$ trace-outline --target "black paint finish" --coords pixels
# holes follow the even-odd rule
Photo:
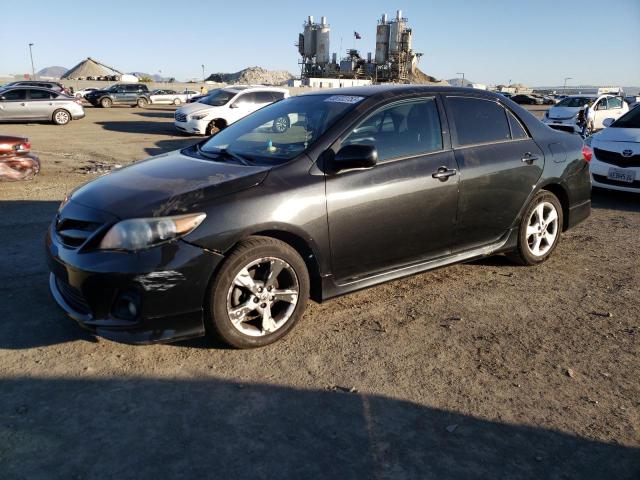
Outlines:
[[[544,187],[558,195],[565,211],[565,229],[585,219],[590,213],[590,179],[580,137],[550,129],[528,112],[502,96],[476,90],[411,86],[376,86],[341,90],[340,94],[366,97],[301,155],[284,164],[269,167],[199,159],[177,151],[140,162],[100,178],[76,190],[52,224],[46,239],[54,296],[70,316],[97,333],[115,339],[141,343],[179,339],[204,334],[202,318],[207,287],[218,266],[235,244],[251,235],[266,235],[281,239],[298,250],[309,266],[315,300],[322,300],[424,270],[513,249],[514,233],[531,196]],[[370,168],[335,170],[331,163],[346,135],[366,116],[386,104],[400,100],[424,97],[436,98],[442,129],[443,149],[436,152],[380,162]],[[458,147],[455,125],[447,109],[447,96],[472,96],[498,103],[516,115],[530,138]],[[191,212],[206,212],[207,218],[195,231],[178,241],[133,253],[99,251],[95,247],[108,228],[121,219],[179,214]],[[55,228],[60,218],[98,226],[81,246],[66,246]],[[113,302],[124,293],[138,296],[142,314],[132,323],[113,317]]]

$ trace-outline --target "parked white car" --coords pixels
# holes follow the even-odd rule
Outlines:
[[[86,94],[99,89],[95,88],[84,88],[86,89],[82,89],[75,92],[74,95],[77,98],[84,98]]]
[[[238,120],[263,107],[279,100],[289,97],[288,89],[274,87],[238,86],[218,89],[195,103],[190,103],[178,109],[175,113],[174,124],[178,130],[191,134],[210,135],[222,129]],[[290,119],[283,118],[274,128],[283,131],[290,127]]]
[[[635,108],[618,119],[608,118],[603,121],[606,128],[591,137],[592,158],[590,164],[593,186],[623,191],[640,193],[640,108]]]
[[[189,98],[198,95],[198,92],[191,90],[186,90],[183,92],[177,92],[173,90],[163,89],[159,89],[151,91],[150,99],[152,104],[168,104],[179,105],[187,102]]]
[[[570,132],[580,133],[582,128],[578,123],[579,112],[584,109],[588,104],[592,104],[593,113],[588,126],[588,131],[595,131],[604,128],[603,122],[605,118],[612,118],[617,119],[629,111],[629,106],[621,97],[612,95],[602,95],[597,97],[585,95],[573,95],[563,99],[557,104],[551,107],[545,115],[542,121],[550,127],[556,129]]]

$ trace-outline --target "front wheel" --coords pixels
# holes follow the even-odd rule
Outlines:
[[[69,112],[63,109],[59,109],[53,112],[52,119],[53,123],[57,125],[64,125],[68,124],[71,120],[71,116]]]
[[[173,104],[177,106],[178,106],[182,103],[180,99],[179,98],[175,98],[177,99],[174,99]]]
[[[144,98],[139,98],[137,101],[137,106],[140,108],[144,108],[148,105],[148,101]]]
[[[551,192],[543,190],[537,193],[524,213],[519,229],[517,250],[507,255],[515,262],[524,265],[536,265],[547,260],[559,242],[563,224],[563,213],[561,205],[557,197]]]
[[[113,102],[110,98],[106,97],[100,100],[100,104],[102,108],[109,108],[112,106]]]
[[[237,348],[249,348],[265,346],[274,342],[285,336],[301,318],[305,310],[309,294],[309,275],[304,261],[292,247],[278,240],[266,237],[252,237],[238,245],[229,256],[216,276],[210,288],[207,328],[227,343]]]

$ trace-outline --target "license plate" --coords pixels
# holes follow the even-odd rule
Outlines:
[[[613,180],[629,183],[633,183],[635,180],[635,171],[626,169],[610,168],[608,172],[607,178]]]

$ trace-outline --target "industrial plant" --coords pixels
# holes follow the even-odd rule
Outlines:
[[[325,16],[321,17],[320,23],[314,22],[314,17],[309,16],[303,27],[303,33],[299,34],[297,46],[300,55],[301,77],[303,84],[310,85],[314,79],[336,80],[341,79],[360,79],[368,82],[385,82],[408,83],[417,70],[417,63],[422,54],[412,51],[412,29],[408,27],[408,19],[402,16],[402,11],[398,10],[395,19],[389,20],[385,13],[377,23],[376,34],[375,56],[370,51],[365,57],[356,49],[347,50],[346,55],[338,60],[337,53],[330,53],[330,27]],[[354,32],[357,39],[360,35]]]

